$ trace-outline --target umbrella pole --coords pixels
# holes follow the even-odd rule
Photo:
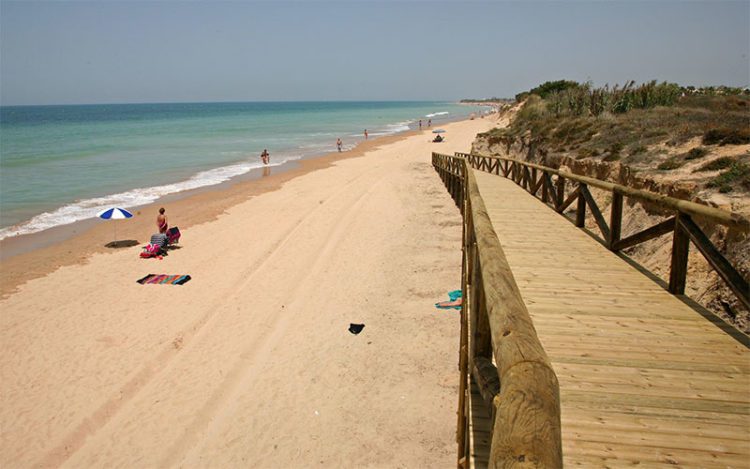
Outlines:
[[[117,239],[116,232],[117,220],[115,220],[114,225],[114,244],[116,244]]]

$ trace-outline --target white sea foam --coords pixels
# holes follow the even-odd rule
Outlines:
[[[390,124],[386,126],[386,133],[396,133],[400,132],[407,131],[410,129],[407,123],[399,123],[397,124]]]
[[[50,212],[46,212],[35,216],[30,220],[17,225],[0,229],[0,239],[18,235],[34,233],[58,226],[70,224],[79,221],[96,217],[98,212],[114,206],[124,208],[129,208],[151,203],[164,196],[193,189],[219,184],[263,166],[259,161],[239,163],[200,172],[186,180],[176,183],[144,188],[138,188],[124,192],[110,195],[77,201]],[[279,159],[268,166],[279,166],[286,162],[301,159],[298,156]]]
[[[441,112],[438,112],[425,115],[425,117],[430,118],[449,114],[449,112],[445,111]]]

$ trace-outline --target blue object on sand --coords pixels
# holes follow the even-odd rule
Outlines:
[[[442,303],[451,303],[456,301],[462,297],[462,290],[453,290],[455,291],[448,292],[449,300],[448,302],[435,303],[435,307],[441,309],[453,309],[460,310],[462,305],[446,305]]]

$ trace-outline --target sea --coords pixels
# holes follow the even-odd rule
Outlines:
[[[420,118],[425,125],[431,118],[433,130],[446,122],[485,112],[486,108],[450,102],[245,102],[241,103],[191,103],[13,106],[0,106],[0,239],[32,233],[94,217],[102,210],[112,207],[131,208],[150,203],[164,196],[223,183],[263,168],[259,155],[265,148],[271,154],[271,166],[284,165],[297,160],[319,156],[336,150],[336,139],[341,138],[345,150],[364,140],[364,129],[373,137],[395,134],[417,128]]]

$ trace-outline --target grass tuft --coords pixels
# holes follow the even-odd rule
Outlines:
[[[699,167],[696,171],[712,171],[724,169],[729,168],[736,161],[730,157],[720,157]]]
[[[676,169],[684,165],[685,162],[675,157],[671,157],[658,165],[656,169],[663,170],[671,170]]]
[[[707,187],[711,187],[718,188],[721,193],[731,192],[734,188],[734,184],[740,184],[746,189],[750,189],[750,165],[739,161],[734,161],[726,172],[724,171],[707,183]]]
[[[685,155],[685,160],[691,160],[701,158],[705,156],[709,153],[709,150],[703,147],[696,147],[692,149]]]
[[[720,128],[713,128],[706,131],[703,136],[702,143],[705,145],[712,145],[716,144],[723,145],[737,145],[750,143],[750,129],[746,128],[731,128],[724,127]]]

